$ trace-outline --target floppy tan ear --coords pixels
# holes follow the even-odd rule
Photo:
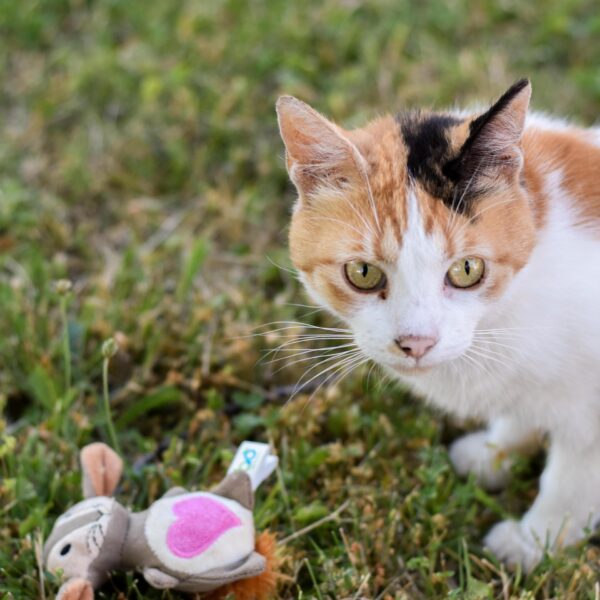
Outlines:
[[[84,447],[80,453],[80,460],[83,473],[83,492],[84,498],[88,498],[98,496],[109,496],[113,493],[119,482],[123,468],[123,461],[110,447],[103,443],[93,443]]]
[[[62,585],[56,597],[56,600],[94,600],[94,592],[91,583],[81,578],[75,578],[68,581]]]

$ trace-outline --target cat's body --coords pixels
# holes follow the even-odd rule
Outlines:
[[[530,86],[520,81],[485,113],[411,113],[379,119],[361,130],[343,131],[295,99],[285,98],[279,101],[278,110],[290,174],[300,194],[290,232],[291,255],[311,296],[349,324],[359,349],[434,405],[460,417],[477,418],[488,424],[488,429],[464,437],[453,445],[450,456],[461,475],[471,472],[491,488],[503,484],[509,472],[511,451],[532,448],[546,434],[550,441],[548,462],[536,501],[520,522],[506,521],[497,525],[485,539],[490,548],[508,563],[535,566],[545,546],[550,549],[581,539],[600,515],[600,357],[600,130],[579,128],[527,112]]]

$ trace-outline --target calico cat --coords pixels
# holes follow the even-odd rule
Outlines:
[[[455,441],[449,455],[459,474],[473,473],[484,486],[497,489],[507,481],[514,452],[531,450],[547,437],[550,450],[536,500],[520,521],[508,520],[495,525],[485,539],[486,546],[507,564],[532,570],[544,553],[582,539],[600,515],[600,130],[580,128],[527,111],[532,87],[527,79],[515,83],[489,109],[477,112],[407,112],[379,118],[359,129],[345,130],[294,97],[282,96],[277,103],[280,131],[285,144],[287,168],[299,196],[293,212],[289,240],[292,259],[310,296],[347,324],[360,351],[434,405],[461,418],[476,418],[488,427]]]

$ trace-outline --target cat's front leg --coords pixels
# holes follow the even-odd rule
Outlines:
[[[513,460],[512,453],[517,452],[530,452],[537,447],[541,438],[540,434],[521,422],[508,418],[498,418],[492,422],[487,429],[468,434],[455,441],[450,448],[450,458],[458,474],[462,476],[473,474],[480,485],[488,490],[496,490],[502,488],[507,482]]]
[[[539,562],[545,550],[552,552],[583,539],[587,530],[595,526],[600,510],[600,444],[587,444],[578,446],[576,440],[552,441],[546,468],[540,480],[540,491],[533,505],[519,522],[510,520],[504,521],[493,527],[486,537],[485,544],[499,559],[511,566],[520,566],[528,572]]]

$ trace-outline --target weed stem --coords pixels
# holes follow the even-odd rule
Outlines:
[[[108,372],[111,355],[115,354],[107,350],[108,344],[106,341],[103,347],[103,366],[102,371],[103,393],[103,401],[105,416],[106,426],[108,430],[109,436],[113,449],[119,454],[121,454],[119,445],[111,413],[109,397]],[[113,340],[107,340],[110,342]]]

